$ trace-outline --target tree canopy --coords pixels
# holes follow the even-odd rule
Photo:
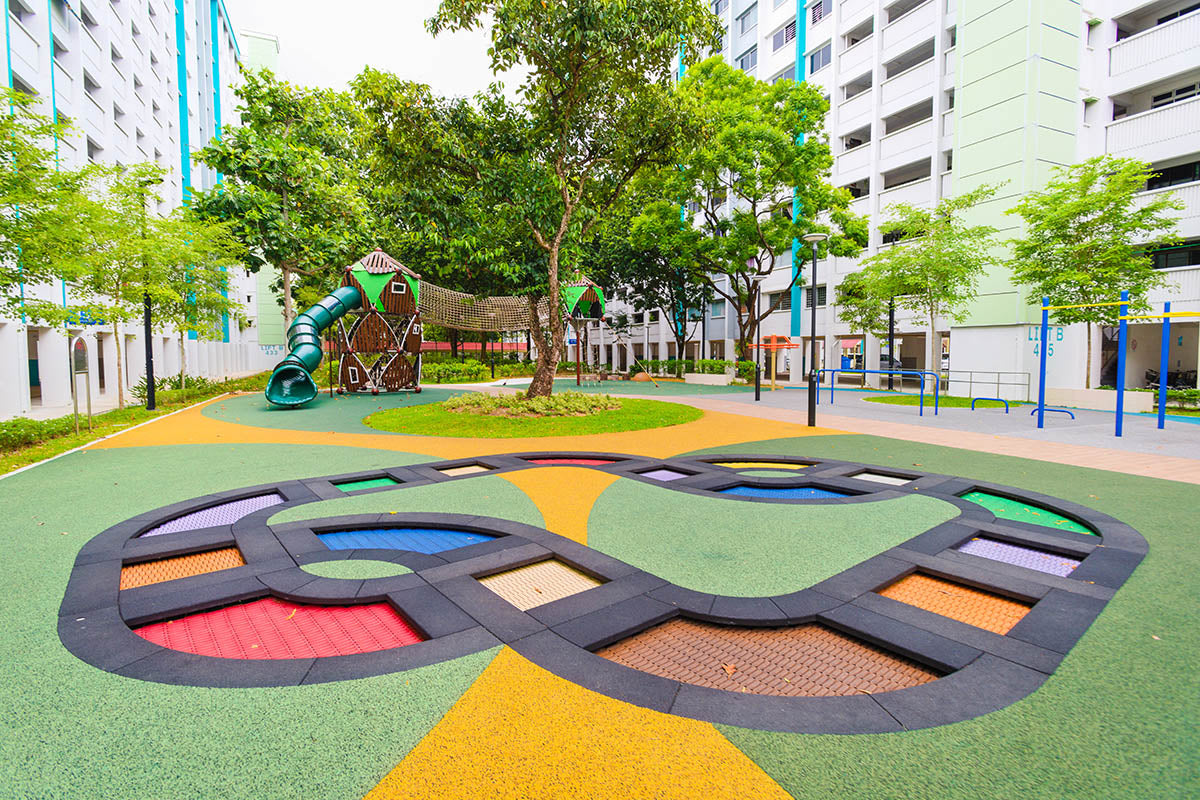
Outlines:
[[[741,356],[747,355],[747,341],[756,338],[758,325],[777,305],[758,304],[759,283],[755,278],[792,265],[785,257],[802,234],[817,231],[828,233],[831,238],[820,246],[820,255],[854,256],[867,241],[867,223],[847,209],[852,198],[847,190],[830,186],[829,175],[833,162],[822,123],[829,106],[816,87],[786,79],[768,84],[713,57],[689,69],[678,91],[701,130],[692,147],[680,155],[679,169],[662,172],[661,198],[686,203],[694,215],[693,223],[701,235],[696,249],[699,262],[713,291],[730,301],[737,313]],[[794,255],[801,263],[810,258],[809,248],[799,247]],[[796,282],[801,270],[794,270],[787,288]]]
[[[426,87],[405,83],[369,70],[354,83],[370,121],[369,138],[383,148],[392,186],[407,180],[409,199],[433,225],[439,219],[464,226],[443,234],[452,240],[486,231],[499,233],[482,247],[501,245],[509,278],[524,285],[530,296],[530,326],[538,346],[538,367],[530,387],[531,395],[549,395],[564,336],[561,314],[552,313],[543,321],[535,311],[539,297],[548,297],[556,310],[564,275],[575,263],[580,243],[643,168],[674,163],[680,139],[691,131],[688,116],[671,86],[671,66],[683,42],[689,54],[715,46],[719,35],[718,21],[703,0],[567,0],[550,4],[538,0],[445,0],[427,26],[433,34],[491,25],[493,72],[500,73],[517,64],[529,67],[516,103],[507,100],[497,86],[471,101],[435,98]]]

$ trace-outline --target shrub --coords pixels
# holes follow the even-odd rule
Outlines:
[[[753,381],[755,372],[755,362],[746,360],[737,362],[737,378],[747,381]]]
[[[584,416],[607,410],[614,410],[621,407],[621,401],[608,395],[596,395],[573,392],[564,392],[545,397],[530,398],[523,394],[495,395],[473,393],[448,399],[444,403],[445,409],[452,412],[499,416],[541,417],[550,416]]]

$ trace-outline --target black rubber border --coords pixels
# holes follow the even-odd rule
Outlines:
[[[61,642],[81,660],[115,674],[170,684],[222,687],[286,686],[358,678],[413,669],[505,644],[557,675],[619,700],[700,720],[775,731],[851,734],[915,729],[962,721],[1011,704],[1033,692],[1055,669],[1147,553],[1147,542],[1133,527],[1085,506],[1012,487],[853,462],[747,454],[660,459],[612,453],[543,451],[450,460],[249,487],[199,497],[133,517],[97,535],[82,547],[67,585],[57,624]],[[605,459],[611,464],[577,465],[677,491],[741,502],[817,505],[881,501],[918,492],[956,505],[961,515],[809,588],[769,598],[720,596],[686,589],[541,528],[489,517],[443,513],[353,515],[270,526],[266,520],[289,507],[347,495],[336,484],[386,476],[397,485],[353,492],[362,494],[553,465],[533,464],[536,458]],[[678,616],[728,625],[779,626],[818,622],[940,670],[945,676],[924,686],[874,695],[820,698],[767,697],[712,690],[632,670],[593,654],[595,650]],[[161,648],[136,636],[133,627],[265,596],[315,604],[389,603],[428,639],[397,649],[321,659],[244,660],[203,657]],[[1025,618],[1004,637],[885,597],[876,591],[917,570],[1034,604]],[[486,588],[477,578],[547,559],[558,559],[600,580],[595,588],[522,612]],[[476,531],[495,539],[434,555],[392,550],[328,550],[316,537],[325,530],[412,525]],[[246,566],[122,591],[118,589],[122,565],[231,546],[241,549]],[[957,552],[957,546],[980,535],[1073,556],[1082,563],[1067,579]],[[230,525],[139,539],[144,531],[194,510],[275,491],[285,502],[252,513]],[[1047,508],[1095,530],[1094,536],[1004,520],[960,496],[978,489]],[[384,560],[407,566],[410,574],[367,580],[324,579],[300,569],[305,563],[341,559]],[[732,485],[818,487],[847,492],[848,497],[813,499],[750,498],[719,493]],[[805,464],[803,474],[773,478],[748,477],[711,462],[732,460]],[[902,487],[854,479],[863,470],[911,479]],[[660,467],[686,473],[688,477],[662,482],[642,474]],[[449,476],[440,470],[474,463],[489,469],[473,475]]]

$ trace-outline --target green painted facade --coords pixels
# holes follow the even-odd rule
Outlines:
[[[285,344],[282,308],[278,301],[278,296],[272,287],[279,277],[279,271],[272,267],[263,266],[256,275],[256,312],[258,332],[258,341],[260,345],[281,345]]]
[[[1077,161],[1075,133],[1079,111],[1079,35],[1083,14],[1077,0],[958,0],[954,174],[956,195],[985,184],[1004,184],[992,200],[976,209],[974,221],[998,228],[1000,238],[1012,238],[1020,233],[1019,218],[1004,213],[1022,194],[1044,187],[1053,168]],[[1036,311],[1023,299],[1021,290],[1013,284],[1007,267],[1002,263],[992,268],[979,284],[979,294],[965,326],[1021,324],[1035,322]]]

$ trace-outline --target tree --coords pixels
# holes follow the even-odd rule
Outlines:
[[[685,345],[700,324],[696,311],[712,300],[711,287],[699,267],[695,250],[700,237],[694,228],[681,220],[681,207],[664,201],[651,201],[643,192],[635,192],[621,202],[618,207],[597,229],[597,233],[584,249],[580,263],[591,279],[613,288],[619,287],[627,294],[630,305],[637,311],[659,310],[664,320],[669,320],[678,358],[682,359]]]
[[[361,180],[359,151],[354,148],[360,119],[355,105],[347,94],[328,90],[302,89],[277,80],[269,70],[244,72],[243,81],[235,90],[240,100],[241,125],[227,128],[222,138],[213,140],[196,155],[197,160],[223,174],[224,180],[207,192],[195,191],[192,203],[200,216],[211,221],[228,222],[246,250],[248,268],[254,272],[264,265],[273,265],[281,271],[284,323],[289,326],[294,316],[293,283],[297,276],[311,278],[320,286],[325,284],[333,271],[353,261],[374,247]]]
[[[180,389],[184,386],[187,365],[185,341],[190,333],[200,338],[217,338],[222,335],[224,324],[229,320],[241,325],[245,319],[241,304],[229,295],[229,269],[241,267],[244,250],[227,223],[213,223],[199,216],[189,208],[176,209],[172,217],[155,222],[158,274],[150,290],[156,323],[169,325],[179,332],[179,363]]]
[[[0,311],[12,316],[22,314],[28,319],[58,323],[65,319],[61,305],[26,299],[20,287],[70,277],[63,271],[80,245],[77,210],[84,201],[83,189],[96,174],[98,168],[90,166],[79,170],[58,170],[54,154],[54,139],[65,135],[68,127],[36,112],[37,99],[5,87],[0,90],[0,97],[8,106],[8,113],[0,114],[0,277]]]
[[[1022,217],[1026,235],[1011,242],[1014,254],[1012,269],[1016,282],[1029,288],[1028,301],[1040,305],[1041,297],[1049,297],[1051,305],[1081,305],[1116,301],[1122,291],[1130,292],[1132,310],[1146,310],[1145,293],[1163,282],[1163,276],[1154,270],[1150,251],[1176,243],[1176,218],[1167,212],[1184,209],[1182,203],[1169,194],[1159,194],[1140,199],[1136,198],[1153,174],[1146,162],[1106,155],[1056,170],[1044,190],[1027,194],[1007,212]],[[1117,306],[1056,309],[1054,319],[1060,324],[1087,323],[1087,362],[1084,387],[1091,388],[1092,324],[1116,324]]]
[[[995,229],[985,225],[970,225],[964,219],[965,213],[996,193],[997,186],[983,185],[970,192],[942,199],[932,210],[900,202],[888,208],[889,218],[879,229],[899,236],[900,241],[884,249],[863,262],[866,268],[873,270],[879,291],[886,297],[895,297],[897,306],[920,314],[928,321],[929,333],[926,343],[925,369],[936,369],[936,354],[941,351],[936,342],[936,319],[944,316],[961,322],[967,315],[966,307],[975,299],[977,282],[988,266],[996,263],[995,251],[999,246],[994,237]]]
[[[847,210],[852,198],[847,190],[832,187],[827,180],[833,163],[822,122],[828,107],[819,90],[808,84],[785,79],[770,85],[730,66],[716,56],[690,69],[678,89],[702,127],[696,146],[681,156],[679,170],[664,171],[660,192],[662,199],[686,202],[695,214],[694,224],[701,236],[697,244],[698,260],[713,291],[730,302],[737,312],[739,357],[749,358],[748,343],[756,338],[759,324],[782,303],[782,297],[760,310],[759,281],[776,269],[785,253],[791,253],[794,241],[808,231],[828,232],[831,238],[821,246],[820,255],[854,256],[867,243],[867,223]],[[809,247],[798,247],[795,256],[801,263],[811,257]],[[789,291],[801,273],[797,268],[788,284]]]
[[[380,125],[372,138],[386,143],[400,158],[392,161],[416,192],[450,181],[465,192],[467,206],[495,217],[490,227],[534,245],[534,256],[506,259],[509,282],[526,284],[530,299],[530,327],[539,347],[537,368],[529,389],[530,396],[550,395],[564,337],[561,286],[579,245],[643,168],[674,162],[676,145],[689,128],[680,102],[671,90],[671,67],[683,43],[687,52],[716,47],[719,24],[703,0],[562,0],[444,0],[426,27],[435,34],[492,25],[491,65],[496,74],[522,63],[530,69],[520,88],[521,102],[510,104],[496,88],[470,102],[433,99],[426,87],[393,83],[388,87],[369,72],[355,87],[368,98],[368,112]],[[540,302],[550,307],[545,322],[537,311]],[[510,256],[514,248],[501,245]]]
[[[863,334],[863,349],[865,358],[866,339],[868,335],[880,336],[886,332],[889,306],[889,295],[876,269],[866,268],[846,276],[837,287],[837,316],[839,321],[849,326],[851,333],[857,332]],[[866,383],[865,373],[862,383]]]

